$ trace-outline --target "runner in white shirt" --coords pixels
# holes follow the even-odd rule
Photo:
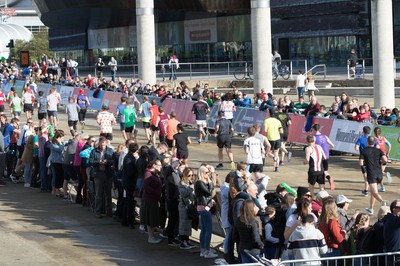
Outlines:
[[[233,97],[231,92],[227,92],[224,97],[226,97],[225,98],[220,105],[219,111],[223,111],[224,113],[224,118],[229,120],[232,122],[233,117],[233,113],[237,110],[236,109],[234,102],[232,101]]]
[[[55,87],[54,87],[50,89],[50,92],[48,96],[47,97],[47,102],[48,106],[47,110],[50,123],[51,124],[55,127],[57,127],[58,123],[57,114],[58,116],[58,105],[60,102],[60,97],[58,93],[57,92]]]
[[[244,142],[244,149],[247,155],[246,163],[250,166],[249,172],[251,173],[262,172],[263,162],[263,154],[265,154],[265,151],[264,146],[258,138],[254,137],[256,133],[256,129],[253,127],[249,127],[248,132],[249,136]]]
[[[22,93],[22,96],[23,110],[25,114],[27,119],[31,118],[33,109],[33,101],[35,98],[35,97],[30,88],[26,88],[25,92]]]
[[[300,97],[304,97],[305,88],[306,84],[306,77],[301,70],[299,70],[298,75],[296,81],[296,86],[298,94],[298,98],[300,99]]]

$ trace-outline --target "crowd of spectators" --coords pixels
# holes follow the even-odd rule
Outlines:
[[[74,112],[80,112],[80,108],[72,99],[68,121],[73,138],[65,142],[65,132],[57,128],[57,110],[47,110],[49,120],[43,115],[36,120],[33,115],[33,101],[37,82],[51,82],[50,73],[47,77],[33,70],[25,74],[27,82],[22,94],[26,123],[20,123],[21,113],[13,109],[12,118],[5,114],[8,110],[4,108],[1,115],[2,153],[7,157],[6,176],[15,183],[23,181],[26,187],[38,188],[42,191],[67,200],[71,198],[68,183],[76,185],[77,194],[75,202],[85,206],[92,204],[96,218],[113,217],[125,226],[147,231],[149,244],[159,244],[164,236],[170,246],[178,246],[182,249],[191,249],[196,246],[189,240],[191,228],[200,229],[200,256],[207,258],[219,257],[210,248],[213,224],[211,218],[217,206],[215,200],[216,186],[221,187],[222,201],[221,218],[226,234],[224,246],[224,260],[232,264],[236,260],[233,255],[233,245],[237,243],[241,262],[251,262],[247,250],[270,259],[307,259],[348,254],[361,254],[360,243],[369,228],[368,220],[363,213],[357,213],[348,218],[346,211],[351,200],[343,195],[332,197],[322,189],[315,198],[307,188],[298,187],[296,198],[286,186],[279,185],[274,193],[269,193],[264,197],[269,178],[259,171],[248,171],[247,163],[238,163],[231,173],[227,175],[223,184],[219,180],[214,167],[206,163],[199,165],[196,175],[193,164],[185,158],[176,157],[167,143],[152,141],[140,146],[134,133],[115,148],[111,145],[112,131],[105,131],[106,127],[111,127],[117,122],[105,104],[97,118],[100,128],[100,136],[89,136],[84,133],[77,133],[75,121],[70,120]],[[109,81],[89,75],[85,78],[68,76],[62,81],[58,80],[61,84],[88,88],[92,90],[109,90],[116,91],[127,97],[127,105],[131,105],[135,94],[149,95],[207,102],[209,106],[222,101],[231,101],[238,107],[258,108],[262,111],[275,109],[284,112],[331,118],[356,120],[360,122],[372,119],[383,125],[393,125],[397,123],[398,110],[384,108],[380,117],[374,114],[367,103],[358,106],[357,100],[352,100],[344,93],[339,97],[335,97],[335,102],[329,110],[318,103],[314,96],[308,105],[301,96],[299,103],[293,103],[288,96],[278,99],[269,93],[256,94],[253,105],[249,96],[235,88],[225,94],[214,91],[206,84],[189,89],[183,81],[179,87],[170,89],[162,85],[151,85],[136,79]],[[400,251],[400,201],[394,200],[388,209],[383,207],[379,221],[383,233],[375,236],[384,245],[376,246],[375,252]],[[13,64],[2,66],[1,77],[3,83],[22,77]],[[60,99],[54,88],[43,102],[39,102],[39,111],[42,103],[48,107]],[[158,121],[152,129],[165,125],[158,118],[164,111],[158,107],[158,113],[150,111],[150,120]],[[118,191],[117,209],[113,212],[111,194],[112,187]],[[183,140],[188,139],[179,123],[172,136],[175,144],[177,134],[183,134]],[[15,89],[11,103],[6,95],[1,95],[3,106],[8,102],[12,109],[15,96]],[[141,201],[139,213],[135,213],[136,199]],[[298,241],[308,236],[310,242]],[[140,222],[135,221],[136,216],[140,216]],[[94,186],[94,192],[90,190],[89,186]],[[131,128],[135,128],[135,119]],[[137,112],[145,112],[139,108]]]

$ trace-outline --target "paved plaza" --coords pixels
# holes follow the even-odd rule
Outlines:
[[[151,245],[147,243],[147,235],[140,233],[138,229],[129,229],[120,225],[111,218],[96,219],[92,213],[80,205],[68,202],[31,188],[24,188],[22,184],[13,184],[8,181],[6,186],[0,187],[0,240],[2,244],[0,249],[1,265],[123,265],[213,265],[213,259],[207,260],[199,257],[199,250],[185,251],[175,247],[169,247],[166,240],[158,245]],[[369,205],[369,197],[362,196],[361,191],[363,187],[362,177],[358,164],[358,156],[347,155],[331,156],[329,172],[334,177],[336,184],[336,190],[328,192],[332,195],[344,194],[353,201],[350,207],[349,214],[353,213],[356,208],[362,211]],[[303,164],[304,158],[303,148],[299,146],[292,146],[293,160],[281,167],[278,173],[273,172],[272,159],[267,160],[264,171],[271,178],[268,189],[273,190],[280,182],[285,182],[293,187],[302,186],[307,186],[307,172],[308,166]],[[196,170],[202,161],[217,165],[217,150],[215,138],[211,137],[209,143],[197,144],[194,129],[187,129],[194,142],[189,147],[189,165]],[[393,181],[392,185],[386,185],[386,192],[382,193],[383,199],[389,202],[400,197],[399,190],[400,163],[393,162],[388,165],[387,170],[392,173]],[[233,142],[234,161],[245,161],[245,156],[242,147],[244,138],[237,136]],[[90,135],[98,135],[98,127],[95,120],[95,112],[88,114],[86,133]],[[114,125],[113,147],[123,142],[119,129],[119,125]],[[65,113],[60,112],[61,121],[60,128],[68,132]],[[227,162],[224,169],[218,171],[219,177],[222,181],[229,171]],[[145,144],[143,128],[139,128],[138,143],[141,145]],[[320,103],[328,105],[333,101],[333,97],[320,97]],[[213,236],[212,245],[220,244],[223,239]],[[358,99],[362,102],[367,101],[372,103],[373,99]],[[375,214],[379,207],[376,203]]]

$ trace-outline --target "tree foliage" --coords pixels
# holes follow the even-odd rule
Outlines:
[[[42,58],[43,53],[48,54],[49,58],[53,57],[53,53],[49,51],[48,32],[47,31],[43,31],[39,32],[33,33],[33,38],[29,41],[20,40],[16,40],[14,44],[14,48],[12,52],[12,59],[19,61],[19,57],[20,51],[29,51],[30,58],[30,62],[36,61],[40,62],[41,56]]]

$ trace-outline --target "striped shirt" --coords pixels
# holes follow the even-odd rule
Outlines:
[[[311,155],[310,153],[309,167],[309,171],[318,172],[324,171],[323,170],[322,162],[323,156],[323,151],[320,145],[316,144],[311,146],[312,150]]]

